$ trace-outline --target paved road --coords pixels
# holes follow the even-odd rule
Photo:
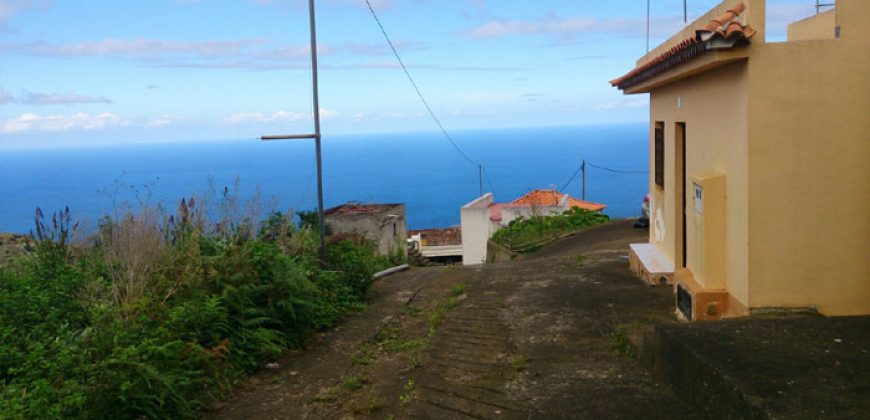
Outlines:
[[[541,250],[535,258],[480,267],[438,267],[415,269],[376,282],[368,310],[350,317],[340,328],[320,335],[316,343],[306,351],[290,353],[280,363],[280,369],[263,371],[246,381],[232,397],[215,406],[206,416],[222,418],[480,418],[484,419],[543,418],[699,418],[700,414],[654,380],[632,357],[641,334],[657,323],[672,322],[672,295],[669,288],[649,288],[628,273],[627,243],[645,240],[646,231],[633,230],[627,222],[618,222],[561,240]]]

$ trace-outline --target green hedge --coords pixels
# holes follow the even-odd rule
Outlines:
[[[497,231],[492,237],[493,241],[514,251],[521,252],[528,252],[532,251],[564,234],[607,222],[610,218],[602,213],[585,210],[578,207],[573,207],[560,215],[523,217],[511,221],[508,226]]]

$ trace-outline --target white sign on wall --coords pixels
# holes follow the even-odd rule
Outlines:
[[[694,187],[694,207],[697,214],[703,214],[703,187],[696,183],[693,183]]]

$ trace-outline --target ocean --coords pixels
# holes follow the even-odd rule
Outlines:
[[[316,209],[316,192],[313,140],[289,141],[224,140],[224,141],[0,151],[0,232],[27,233],[32,229],[35,207],[40,207],[47,213],[69,207],[74,219],[92,229],[98,217],[111,213],[121,202],[135,206],[144,201],[173,208],[180,199],[238,185],[243,201],[258,192],[279,211]],[[323,136],[324,197],[327,208],[349,201],[406,203],[409,229],[455,226],[460,221],[459,207],[479,196],[478,168],[465,160],[439,132]],[[493,192],[497,202],[508,202],[536,188],[562,188],[584,160],[598,166],[630,171],[648,171],[648,135],[646,123],[542,128],[456,131],[450,134],[471,159],[484,165],[487,176],[484,191]],[[607,204],[606,214],[619,218],[639,215],[642,198],[649,188],[646,173],[620,173],[587,167],[586,199]],[[578,198],[581,194],[580,175],[563,191]]]

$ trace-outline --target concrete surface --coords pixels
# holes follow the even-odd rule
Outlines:
[[[709,415],[721,418],[798,419],[850,419],[867,418],[870,413],[870,317],[781,316],[749,318],[659,326],[644,343],[643,360],[681,396],[707,408]]]
[[[244,382],[234,394],[203,415],[218,418],[435,418],[439,419],[586,418],[703,418],[703,412],[684,402],[639,365],[633,354],[644,332],[650,332],[654,325],[673,322],[671,290],[648,287],[628,272],[627,244],[645,237],[646,231],[631,229],[631,223],[616,222],[604,228],[596,228],[544,248],[547,257],[475,267],[444,267],[416,268],[375,282],[370,308],[349,318],[341,327],[321,335],[307,351],[293,352],[279,362],[280,369],[262,371]]]

